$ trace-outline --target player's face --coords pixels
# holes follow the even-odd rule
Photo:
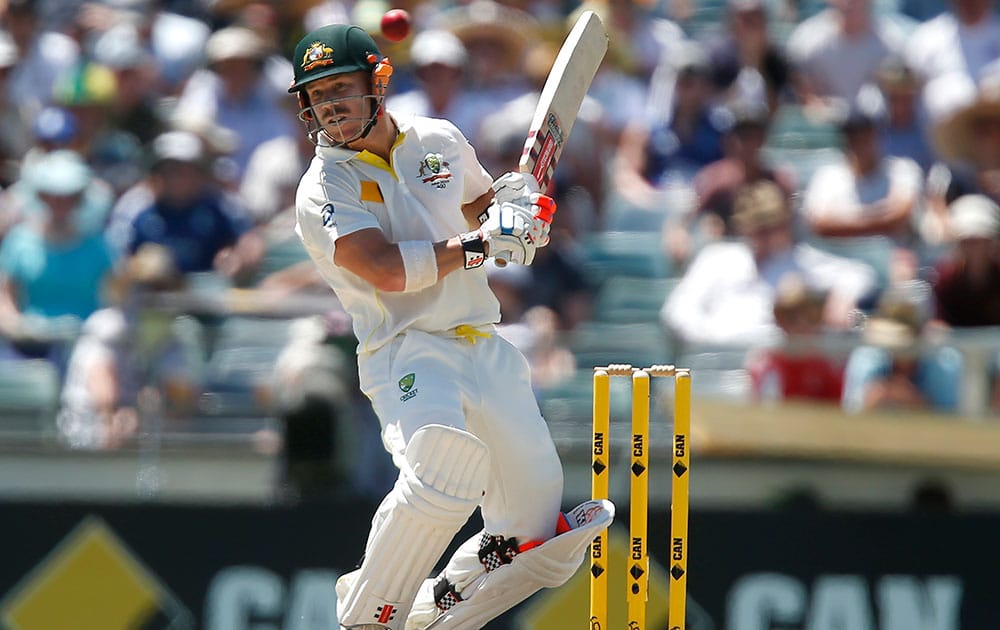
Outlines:
[[[312,116],[316,124],[336,143],[348,142],[358,136],[371,116],[371,81],[370,74],[363,72],[352,72],[319,79],[308,84],[305,90],[311,106],[307,116]]]

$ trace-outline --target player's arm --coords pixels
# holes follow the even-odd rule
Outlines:
[[[463,204],[462,211],[469,229],[478,229],[485,221],[488,209],[494,197],[494,191],[491,188],[482,195],[470,203]]]
[[[407,271],[402,248],[408,246],[389,242],[382,231],[374,228],[357,231],[337,239],[334,260],[337,265],[364,279],[380,291],[391,292],[401,292],[407,290]],[[465,255],[459,235],[430,245],[436,267],[435,282],[465,265]],[[428,261],[424,261],[420,264],[426,265]]]
[[[533,261],[535,249],[545,234],[535,228],[539,206],[530,199],[522,204],[507,202],[486,213],[486,221],[476,229],[440,242],[417,241],[389,242],[382,231],[376,228],[362,229],[337,238],[334,253],[334,263],[362,278],[381,291],[391,292],[416,291],[429,287],[457,269],[469,270],[481,266],[487,257],[503,257],[505,261],[528,265]],[[492,196],[491,190],[462,208],[466,217],[484,213]]]

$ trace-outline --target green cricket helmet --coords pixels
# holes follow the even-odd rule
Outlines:
[[[382,56],[374,40],[363,28],[354,25],[332,24],[315,29],[304,36],[295,47],[292,59],[294,70],[294,79],[288,91],[292,93],[299,91],[308,83],[318,79],[338,74],[359,71],[372,72],[381,60]]]

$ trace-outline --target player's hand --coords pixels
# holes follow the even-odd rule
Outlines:
[[[480,229],[487,256],[494,257],[498,266],[505,266],[509,261],[529,266],[533,260],[538,243],[539,234],[535,228],[536,220],[529,210],[516,203],[507,203],[495,204],[490,209],[489,217]]]

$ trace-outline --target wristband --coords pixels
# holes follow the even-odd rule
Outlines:
[[[428,241],[401,241],[398,245],[403,262],[405,277],[405,286],[404,291],[408,292],[420,290],[434,285],[438,279],[438,270],[436,258],[432,243]]]
[[[479,231],[473,231],[460,235],[460,239],[465,257],[464,269],[471,269],[479,267],[484,263],[486,258],[485,247],[482,237]]]

